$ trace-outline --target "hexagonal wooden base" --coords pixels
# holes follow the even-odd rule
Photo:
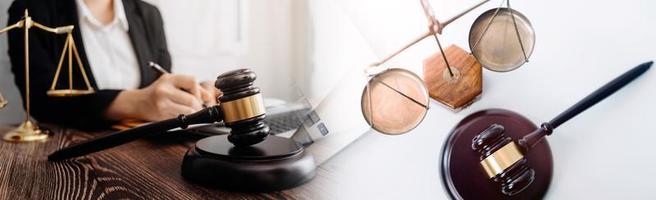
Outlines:
[[[480,63],[473,56],[463,49],[455,45],[450,45],[444,52],[455,75],[453,79],[450,75],[440,52],[432,55],[424,61],[424,81],[429,91],[430,96],[453,110],[457,111],[471,104],[479,97],[482,92],[482,72]]]

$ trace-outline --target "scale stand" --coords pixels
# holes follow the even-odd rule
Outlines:
[[[15,129],[4,135],[3,140],[10,142],[21,142],[44,141],[48,138],[49,134],[47,130],[41,130],[36,123],[37,122],[32,121],[30,113],[30,87],[29,64],[29,30],[34,27],[56,34],[68,34],[62,58],[59,63],[56,76],[50,91],[48,91],[48,96],[73,96],[93,93],[94,91],[90,86],[76,49],[71,34],[74,26],[66,26],[54,28],[50,28],[32,20],[26,8],[23,19],[11,25],[0,30],[0,34],[18,28],[23,28],[24,32],[25,60],[25,102],[26,114],[23,122]],[[76,92],[72,88],[72,66],[71,53],[74,52],[83,76],[88,89],[83,92]],[[60,70],[65,53],[68,52],[69,62],[69,89],[65,91],[54,90],[54,86],[56,82],[58,74]],[[66,92],[67,95],[58,95]]]

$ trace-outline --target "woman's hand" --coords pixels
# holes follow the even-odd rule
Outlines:
[[[204,86],[199,85],[193,77],[185,75],[180,75],[164,74],[157,80],[147,87],[136,90],[130,90],[122,91],[112,103],[106,112],[106,116],[111,119],[117,120],[136,119],[150,121],[158,121],[175,117],[181,114],[189,114],[197,111],[203,108],[203,104],[216,104],[216,98],[211,98],[217,95],[216,91]],[[202,84],[207,86],[207,83]]]
[[[218,97],[222,96],[223,93],[218,89],[214,86],[214,82],[210,81],[205,81],[201,83],[201,86],[204,90],[202,98],[205,106],[211,106],[216,105],[220,102],[218,102]]]

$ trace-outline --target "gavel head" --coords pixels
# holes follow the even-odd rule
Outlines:
[[[497,124],[493,124],[475,137],[472,139],[472,149],[480,153],[480,164],[488,177],[496,183],[500,184],[501,192],[506,195],[511,196],[520,192],[529,186],[533,182],[535,174],[534,170],[528,166],[527,161],[523,154],[523,147],[504,134],[505,128],[501,125]]]
[[[223,96],[219,97],[220,107],[223,114],[223,120],[226,126],[231,128],[231,133],[228,137],[229,141],[236,146],[249,146],[261,142],[268,136],[269,128],[264,122],[265,116],[265,108],[259,88],[252,86],[256,78],[256,74],[251,69],[240,69],[224,73],[219,76],[215,83],[215,87],[219,89],[223,92]]]

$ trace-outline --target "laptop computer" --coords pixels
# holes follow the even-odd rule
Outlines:
[[[321,99],[314,105],[306,98],[303,103],[307,105],[310,104],[312,109],[307,110],[301,117],[302,121],[301,126],[297,129],[288,137],[305,146],[307,152],[311,153],[315,158],[316,164],[321,164],[339,152],[371,129],[365,120],[361,112],[361,97],[367,80],[364,73],[356,73],[364,71],[353,70],[352,73],[348,73],[338,81],[336,85],[330,90],[325,97]],[[284,133],[280,136],[286,136]]]

